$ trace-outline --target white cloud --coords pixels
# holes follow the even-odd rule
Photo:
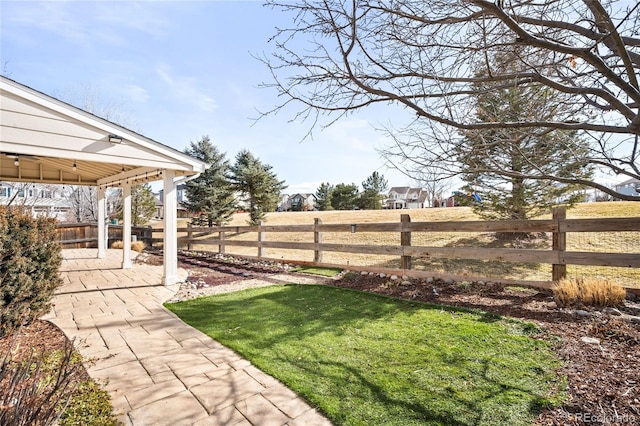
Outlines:
[[[172,71],[170,67],[164,63],[156,67],[156,73],[166,85],[169,96],[179,100],[185,103],[191,104],[198,109],[207,112],[211,112],[217,109],[218,106],[214,98],[207,95],[203,92],[204,84],[200,84],[197,79],[190,77],[179,77],[172,75]]]
[[[134,84],[127,86],[126,91],[128,98],[135,102],[143,102],[147,101],[150,97],[146,89]]]
[[[305,193],[315,193],[318,187],[321,185],[322,181],[318,181],[314,182],[306,182],[291,184],[283,191],[288,194]]]

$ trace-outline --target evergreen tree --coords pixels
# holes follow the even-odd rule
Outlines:
[[[234,189],[242,194],[242,201],[246,203],[248,207],[250,217],[248,223],[251,225],[257,225],[265,216],[267,212],[275,211],[278,205],[280,198],[281,191],[287,188],[283,181],[278,180],[276,175],[272,170],[272,166],[263,163],[246,149],[244,149],[237,154],[234,165],[230,167],[228,177]]]
[[[131,186],[131,216],[132,226],[142,226],[148,223],[155,213],[156,212],[155,199],[151,186],[147,183],[143,184]],[[119,202],[117,209],[117,218],[122,221],[123,218],[123,203]]]
[[[219,226],[228,222],[236,210],[237,206],[233,189],[225,174],[229,171],[229,163],[224,153],[220,152],[210,141],[209,136],[203,136],[199,141],[193,142],[185,149],[186,153],[207,163],[209,167],[197,178],[186,183],[187,200],[182,203],[193,215],[192,223],[199,226]]]
[[[388,189],[388,184],[384,176],[375,171],[362,183],[363,190],[358,199],[358,205],[360,209],[373,210],[381,209],[383,200]]]
[[[351,210],[357,207],[358,201],[358,187],[354,184],[345,184],[341,183],[336,185],[332,193],[331,203],[332,207],[336,210]]]
[[[317,210],[322,211],[333,210],[332,203],[332,195],[334,188],[334,186],[328,183],[323,182],[318,188],[315,193],[316,199],[315,206]]]
[[[474,211],[486,219],[507,219],[522,220],[531,218],[550,211],[553,206],[561,203],[570,207],[583,198],[580,186],[560,183],[552,180],[524,179],[523,175],[538,174],[576,179],[591,179],[592,170],[584,166],[588,147],[577,132],[562,130],[521,128],[513,127],[467,131],[464,140],[456,149],[455,155],[462,166],[462,177],[467,184],[465,191],[477,193],[483,202],[473,204]],[[502,121],[515,123],[525,120],[553,121],[556,116],[565,118],[566,105],[557,93],[539,85],[512,85],[506,88],[502,82],[499,88],[488,82],[476,84],[475,107],[478,122]],[[514,53],[505,53],[494,58],[494,67],[501,72],[512,72],[515,76],[518,71],[514,66]]]

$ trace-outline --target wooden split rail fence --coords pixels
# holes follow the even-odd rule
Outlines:
[[[257,248],[257,258],[265,259],[265,249],[279,249],[309,251],[314,253],[313,262],[296,259],[276,259],[287,262],[322,266],[347,267],[323,262],[323,252],[335,252],[395,256],[400,256],[400,273],[419,277],[421,272],[412,270],[413,258],[448,259],[470,259],[488,261],[518,262],[553,265],[551,280],[536,284],[548,286],[550,282],[559,280],[567,276],[566,265],[581,265],[640,268],[640,240],[636,252],[628,253],[567,251],[567,233],[640,231],[640,218],[567,219],[564,208],[555,209],[552,220],[504,221],[411,222],[409,214],[401,214],[401,222],[387,223],[324,224],[316,218],[313,224],[297,225],[224,226],[207,228],[185,227],[177,230],[185,236],[178,237],[180,245],[190,250],[196,246],[215,246],[218,253],[225,253],[228,246],[253,247]],[[552,233],[552,249],[489,248],[418,246],[412,244],[412,236],[417,233]],[[347,244],[323,243],[323,235],[329,233],[356,233],[372,232],[400,233],[400,245]],[[270,233],[313,233],[313,242],[274,241],[264,237]],[[228,239],[229,235],[243,234],[255,233],[258,237],[254,240]],[[150,227],[140,238],[150,245],[163,239],[149,237]],[[376,270],[376,268],[355,267],[351,264],[350,270]],[[162,233],[163,229],[153,228],[152,233]]]

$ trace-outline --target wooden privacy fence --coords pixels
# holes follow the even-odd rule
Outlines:
[[[57,239],[63,248],[97,248],[98,240],[98,228],[97,223],[62,223],[57,225]],[[144,241],[150,247],[153,241],[151,227],[132,227],[132,235],[138,240]],[[114,241],[122,240],[122,225],[108,225],[107,229],[109,239],[108,243],[109,247]]]
[[[388,223],[323,224],[320,219],[315,219],[314,224],[299,225],[228,226],[205,228],[186,227],[177,229],[179,233],[186,233],[185,237],[179,237],[180,244],[190,250],[195,246],[217,246],[217,252],[225,253],[227,246],[256,247],[258,258],[265,258],[265,249],[277,249],[310,251],[314,253],[313,262],[288,259],[283,261],[302,264],[347,267],[343,265],[323,263],[323,252],[334,252],[399,256],[402,274],[417,275],[411,268],[414,258],[441,259],[470,259],[488,261],[552,264],[552,281],[567,277],[566,265],[584,265],[614,267],[640,268],[640,240],[638,244],[638,251],[634,253],[567,251],[567,233],[640,231],[640,218],[567,219],[564,208],[554,210],[553,218],[548,220],[496,221],[416,222],[411,222],[409,214],[402,214],[400,222]],[[437,233],[443,233],[548,233],[552,234],[552,249],[489,248],[420,246],[412,245],[412,236],[418,233]],[[323,242],[323,233],[354,233],[372,232],[400,233],[400,245],[340,244]],[[272,241],[265,236],[270,233],[313,233],[313,242]],[[256,233],[257,239],[248,241],[229,239],[229,235],[243,234]],[[354,270],[367,269],[350,266]],[[153,229],[154,233],[163,229]]]

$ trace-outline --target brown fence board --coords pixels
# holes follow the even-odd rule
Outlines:
[[[563,252],[560,259],[561,263],[579,265],[602,266],[619,267],[627,267],[640,268],[640,254],[616,253],[584,252]]]
[[[607,218],[605,219],[567,219],[560,222],[560,232],[607,232],[640,231],[640,218]]]

